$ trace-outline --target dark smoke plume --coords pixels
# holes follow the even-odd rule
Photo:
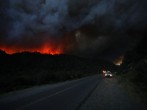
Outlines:
[[[95,57],[99,56],[114,57],[124,54],[124,52],[134,46],[141,37],[146,35],[145,31],[147,26],[147,1],[145,0],[6,0],[1,2],[1,6],[0,11],[2,18],[0,22],[1,23],[0,47],[19,47],[27,49],[32,48],[36,48],[46,43],[54,42],[54,46],[62,43],[63,39],[69,39],[70,43],[63,42],[63,47],[66,51],[84,56],[86,55],[88,56]]]

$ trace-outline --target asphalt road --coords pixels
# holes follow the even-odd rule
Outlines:
[[[115,77],[113,78],[103,78],[98,84],[96,88],[92,93],[82,105],[78,110],[147,110],[147,108],[146,104],[143,104],[139,98],[135,97],[134,97],[133,93],[131,93],[128,91],[122,86],[121,86],[115,78]]]
[[[76,80],[63,82],[63,83],[54,84],[50,85],[46,85],[38,87],[35,87],[11,93],[8,94],[0,97],[0,110],[147,110],[146,106],[129,96],[126,90],[123,89],[117,82],[115,78],[104,78],[100,75],[96,75],[94,76],[88,77]]]
[[[77,80],[69,81],[67,81],[63,83],[48,85],[37,87],[32,88],[24,90],[11,93],[8,94],[0,97],[0,110],[76,110],[91,93],[96,87],[101,78],[101,76],[95,75],[97,76],[88,77]]]

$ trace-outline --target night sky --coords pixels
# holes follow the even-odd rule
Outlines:
[[[68,54],[72,54],[80,56],[96,58],[114,59],[117,57],[122,57],[125,53],[125,52],[134,47],[145,34],[147,29],[147,0],[0,0],[0,14],[1,18],[0,23],[0,48],[10,54],[17,52],[27,51],[34,52],[46,53],[51,54],[62,54],[60,53]]]

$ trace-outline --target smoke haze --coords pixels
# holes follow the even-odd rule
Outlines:
[[[126,51],[134,46],[138,42],[141,37],[146,35],[147,23],[147,1],[145,0],[6,0],[1,2],[1,6],[0,10],[1,14],[1,22],[0,30],[1,28],[0,43],[0,49],[7,50],[7,48],[11,49],[15,52],[23,50],[28,51],[32,50],[41,52],[45,45],[47,45],[46,48],[51,48],[51,50],[59,50],[63,53],[69,53],[76,54],[82,56],[98,57],[102,57],[112,58],[123,55]]]

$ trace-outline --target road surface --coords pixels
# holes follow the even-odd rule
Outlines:
[[[101,80],[94,91],[93,92],[82,105],[78,110],[147,110],[147,109],[146,105],[140,102],[140,101],[133,97],[133,95],[129,94],[128,93],[120,84],[118,84],[117,80],[114,78],[106,78],[102,80]]]
[[[103,78],[103,77],[99,75],[95,75],[95,76],[88,77],[76,80],[70,81],[68,81],[61,83],[36,87],[24,90],[11,93],[8,94],[0,97],[0,110],[147,110],[144,105],[130,98],[126,91],[121,88],[115,79],[116,78]]]
[[[63,83],[57,84],[49,85],[38,87],[33,88],[20,91],[16,92],[0,97],[0,110],[76,110],[78,107],[93,90],[96,86],[100,80],[99,80],[101,77],[97,75],[96,76],[88,77],[76,80],[71,81],[67,81]]]

